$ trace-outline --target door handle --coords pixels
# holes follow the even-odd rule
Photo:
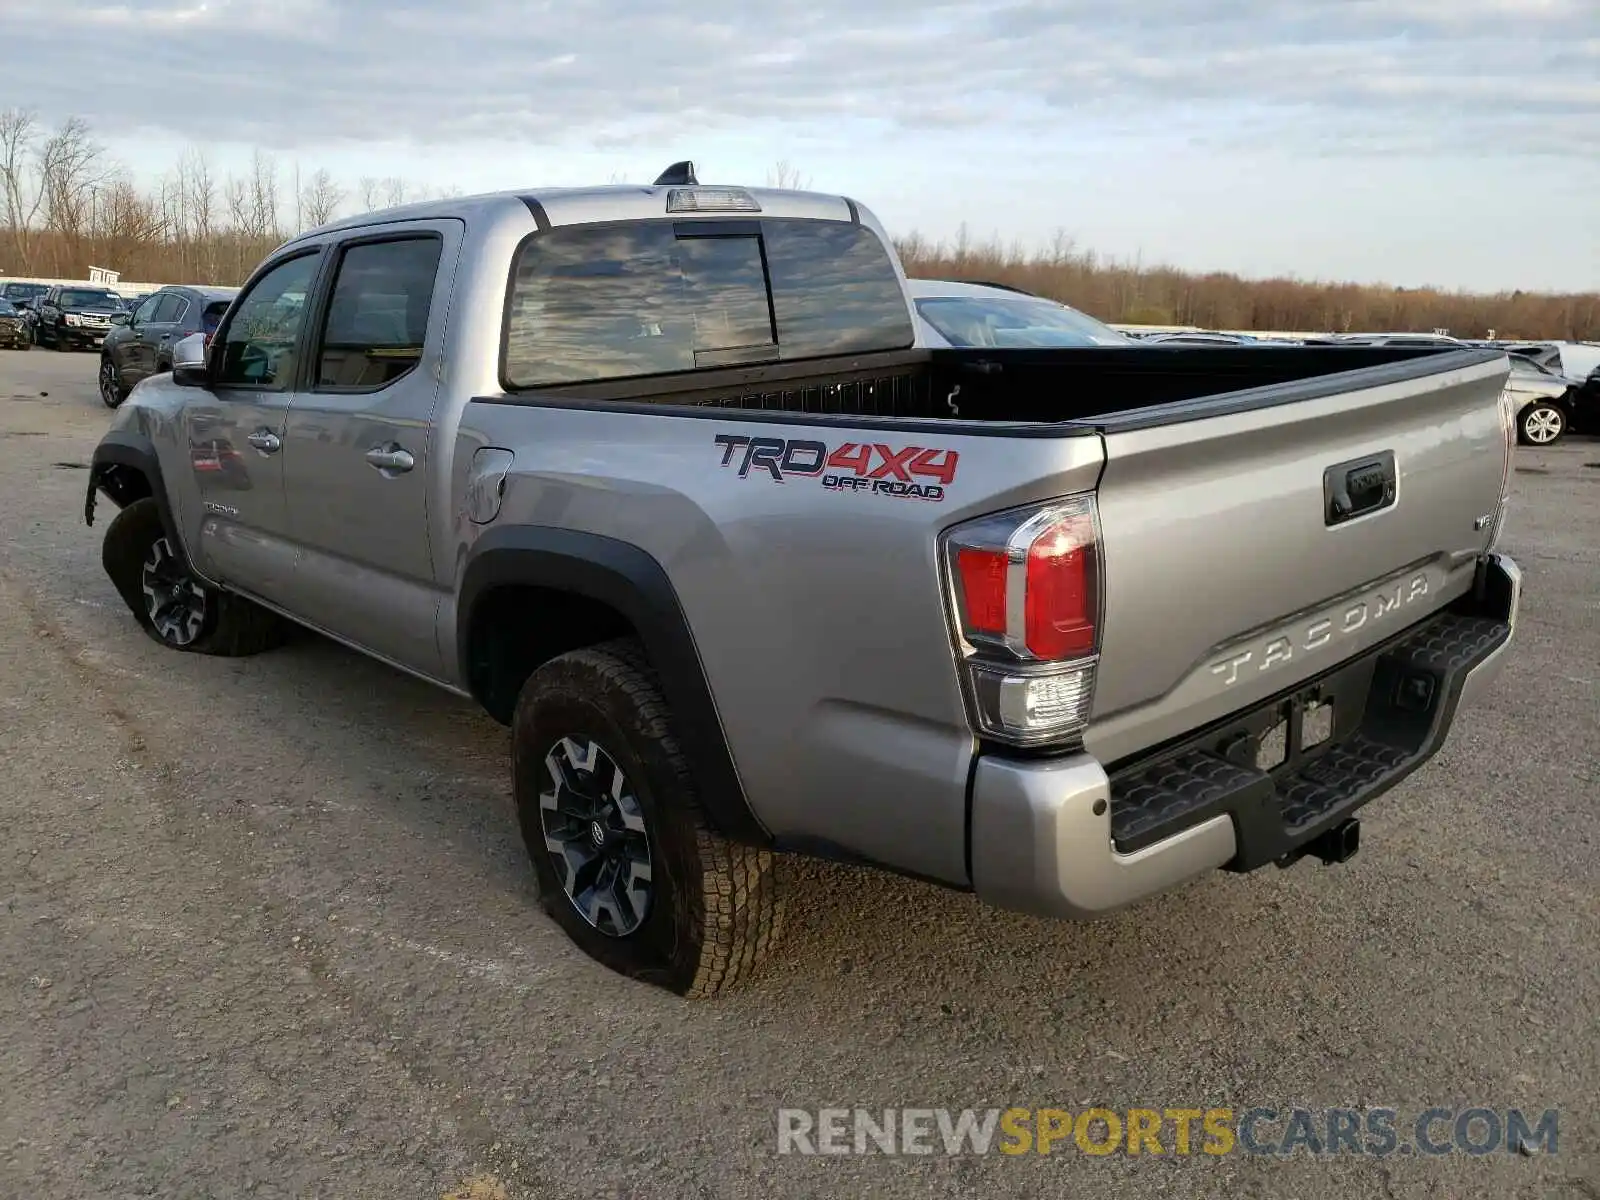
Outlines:
[[[385,446],[374,447],[366,453],[365,457],[368,463],[382,472],[398,474],[411,470],[414,465],[414,459],[410,452],[397,444],[391,443]]]
[[[249,434],[246,439],[251,445],[263,454],[273,453],[281,448],[281,440],[277,435],[268,430],[261,429]]]

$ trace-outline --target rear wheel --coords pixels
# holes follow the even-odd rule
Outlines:
[[[1549,445],[1559,441],[1566,431],[1567,423],[1564,411],[1557,405],[1546,403],[1536,403],[1523,410],[1518,421],[1519,438],[1524,444]]]
[[[690,997],[711,997],[754,976],[779,936],[782,919],[780,862],[770,851],[731,842],[712,829],[700,807],[693,778],[671,728],[670,713],[641,647],[629,638],[564,654],[535,671],[522,688],[513,722],[513,778],[521,830],[537,876],[543,908],[584,952],[620,973]]]
[[[143,629],[160,644],[174,650],[222,656],[247,656],[282,643],[286,630],[282,619],[241,597],[213,589],[193,575],[176,553],[166,534],[155,499],[146,496],[121,510],[107,528],[102,551],[103,567]]]
[[[99,389],[102,402],[109,408],[118,408],[129,392],[122,385],[119,372],[110,356],[103,356],[99,374]]]

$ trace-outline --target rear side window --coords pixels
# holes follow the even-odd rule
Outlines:
[[[183,310],[186,306],[186,302],[182,297],[175,294],[165,294],[159,300],[150,319],[152,323],[170,323],[179,320]]]
[[[729,222],[654,222],[556,229],[525,242],[513,273],[505,333],[505,384],[512,389],[908,347],[915,338],[899,279],[881,242],[865,227],[833,222],[768,220]]]
[[[342,254],[327,311],[318,355],[317,386],[319,390],[370,390],[387,386],[412,370],[421,360],[443,241],[434,234],[352,245]]]

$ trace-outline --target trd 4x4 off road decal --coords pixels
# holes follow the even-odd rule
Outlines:
[[[791,478],[819,478],[823,488],[834,492],[875,494],[939,502],[945,498],[945,489],[955,478],[959,456],[956,450],[913,446],[897,448],[885,444],[847,442],[832,448],[820,441],[716,434],[713,442],[722,449],[721,466],[734,466],[742,479],[754,473],[781,483]]]

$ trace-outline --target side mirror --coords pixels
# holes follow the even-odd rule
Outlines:
[[[126,311],[111,314],[110,323],[114,325],[126,325],[130,323],[132,314]]]
[[[206,335],[198,333],[187,336],[174,343],[172,378],[175,385],[191,387],[204,387],[208,384]]]

